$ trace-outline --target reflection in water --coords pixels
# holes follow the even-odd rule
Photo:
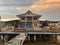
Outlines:
[[[41,40],[35,41],[31,40],[33,41],[25,41],[23,45],[56,45],[60,45],[60,44],[58,44],[58,43],[51,41],[52,42],[48,41],[45,41]],[[58,42],[60,43],[60,36],[58,34],[57,38]],[[0,41],[0,45],[4,45],[3,42]]]
[[[43,41],[44,40],[33,41],[34,40],[29,41],[25,41],[23,45],[60,45],[60,36],[58,34],[57,39],[58,40],[53,40],[55,41],[51,40]]]

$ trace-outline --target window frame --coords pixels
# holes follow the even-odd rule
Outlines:
[[[25,20],[25,17],[21,17],[21,20]]]
[[[37,17],[32,18],[35,20],[37,20]]]

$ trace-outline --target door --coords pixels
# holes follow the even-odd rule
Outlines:
[[[32,23],[28,22],[30,23],[26,23],[26,28],[29,29],[29,30],[33,28],[32,25]]]

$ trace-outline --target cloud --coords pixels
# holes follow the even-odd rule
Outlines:
[[[4,3],[3,6],[19,6],[20,4],[20,0],[4,0],[3,3]]]
[[[29,6],[38,1],[39,0],[20,0],[20,4],[23,6]]]
[[[4,5],[7,6],[29,6],[36,2],[38,0],[4,0]]]
[[[60,0],[41,0],[37,2],[30,6],[31,10],[44,10],[53,8],[57,8],[60,7]]]
[[[15,10],[20,11],[21,9],[21,7],[19,6],[0,6],[0,11],[4,11],[11,10]]]
[[[0,0],[0,5],[4,4],[3,3],[3,0]]]
[[[21,11],[22,8],[21,7],[17,7],[16,9],[17,11]]]

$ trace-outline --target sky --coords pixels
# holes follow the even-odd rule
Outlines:
[[[42,20],[47,20],[56,21],[60,21],[60,0],[0,0],[0,15],[2,18],[2,20],[17,19],[16,15],[22,14],[28,11],[29,10],[30,10],[34,13],[41,15],[43,16],[39,19]]]

